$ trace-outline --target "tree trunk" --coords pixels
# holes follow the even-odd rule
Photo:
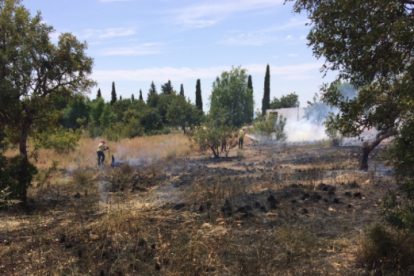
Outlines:
[[[362,150],[362,156],[360,162],[360,170],[368,170],[369,166],[368,165],[368,161],[369,153],[370,153],[372,149],[369,147],[363,147]]]
[[[378,133],[375,140],[370,143],[368,142],[363,143],[362,150],[362,154],[360,162],[360,170],[364,170],[367,171],[369,167],[368,164],[368,158],[371,151],[377,146],[385,139],[391,137],[395,135],[396,131],[395,129],[387,129],[389,130],[385,130]]]

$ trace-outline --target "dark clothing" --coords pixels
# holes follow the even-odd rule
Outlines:
[[[102,162],[102,165],[105,159],[105,155],[103,151],[97,151],[98,159],[98,164],[99,166]]]
[[[243,147],[244,138],[239,138],[239,145],[238,143],[239,149],[240,149],[244,148]]]

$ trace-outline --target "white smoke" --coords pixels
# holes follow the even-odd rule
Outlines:
[[[284,130],[287,135],[287,142],[293,142],[312,141],[326,139],[328,138],[325,132],[325,126],[321,125],[315,124],[305,119],[300,121],[288,120],[287,121],[286,125]]]
[[[329,139],[325,132],[326,128],[323,123],[329,115],[331,113],[338,114],[339,110],[336,108],[332,108],[326,104],[319,100],[319,98],[315,96],[313,104],[305,108],[305,116],[297,121],[293,119],[288,119],[285,127],[285,131],[287,135],[287,142],[317,141],[315,140]],[[357,95],[357,90],[351,85],[347,83],[343,83],[338,88],[343,96],[344,100],[350,100],[354,99]]]

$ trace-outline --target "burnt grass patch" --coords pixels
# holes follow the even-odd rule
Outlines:
[[[87,192],[77,186],[54,191],[45,189],[33,203],[34,208],[29,216],[22,211],[15,211],[16,223],[22,226],[11,228],[0,228],[0,275],[7,275],[369,275],[370,271],[353,261],[361,231],[379,218],[377,202],[391,186],[390,180],[367,173],[355,173],[355,169],[348,168],[332,169],[339,155],[350,166],[357,163],[359,149],[353,147],[313,149],[274,149],[272,157],[266,155],[266,148],[246,147],[243,160],[231,156],[228,160],[184,158],[144,168],[134,168],[129,178],[119,172],[120,168],[114,168],[111,174],[99,175],[95,178],[107,182],[109,192],[117,200],[100,210],[97,205],[101,195],[98,190],[91,185]]]

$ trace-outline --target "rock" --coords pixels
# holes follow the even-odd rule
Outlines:
[[[357,193],[354,193],[354,197],[358,197],[361,198],[362,196],[363,195],[359,192],[355,192]]]
[[[334,198],[334,202],[335,204],[339,204],[340,203],[340,199],[338,198]]]
[[[309,214],[309,211],[305,208],[303,209],[302,209],[301,213],[304,214]]]
[[[278,216],[277,213],[273,213],[269,212],[267,213],[267,217],[277,217]]]
[[[345,196],[349,197],[353,197],[352,196],[351,192],[345,192]]]

